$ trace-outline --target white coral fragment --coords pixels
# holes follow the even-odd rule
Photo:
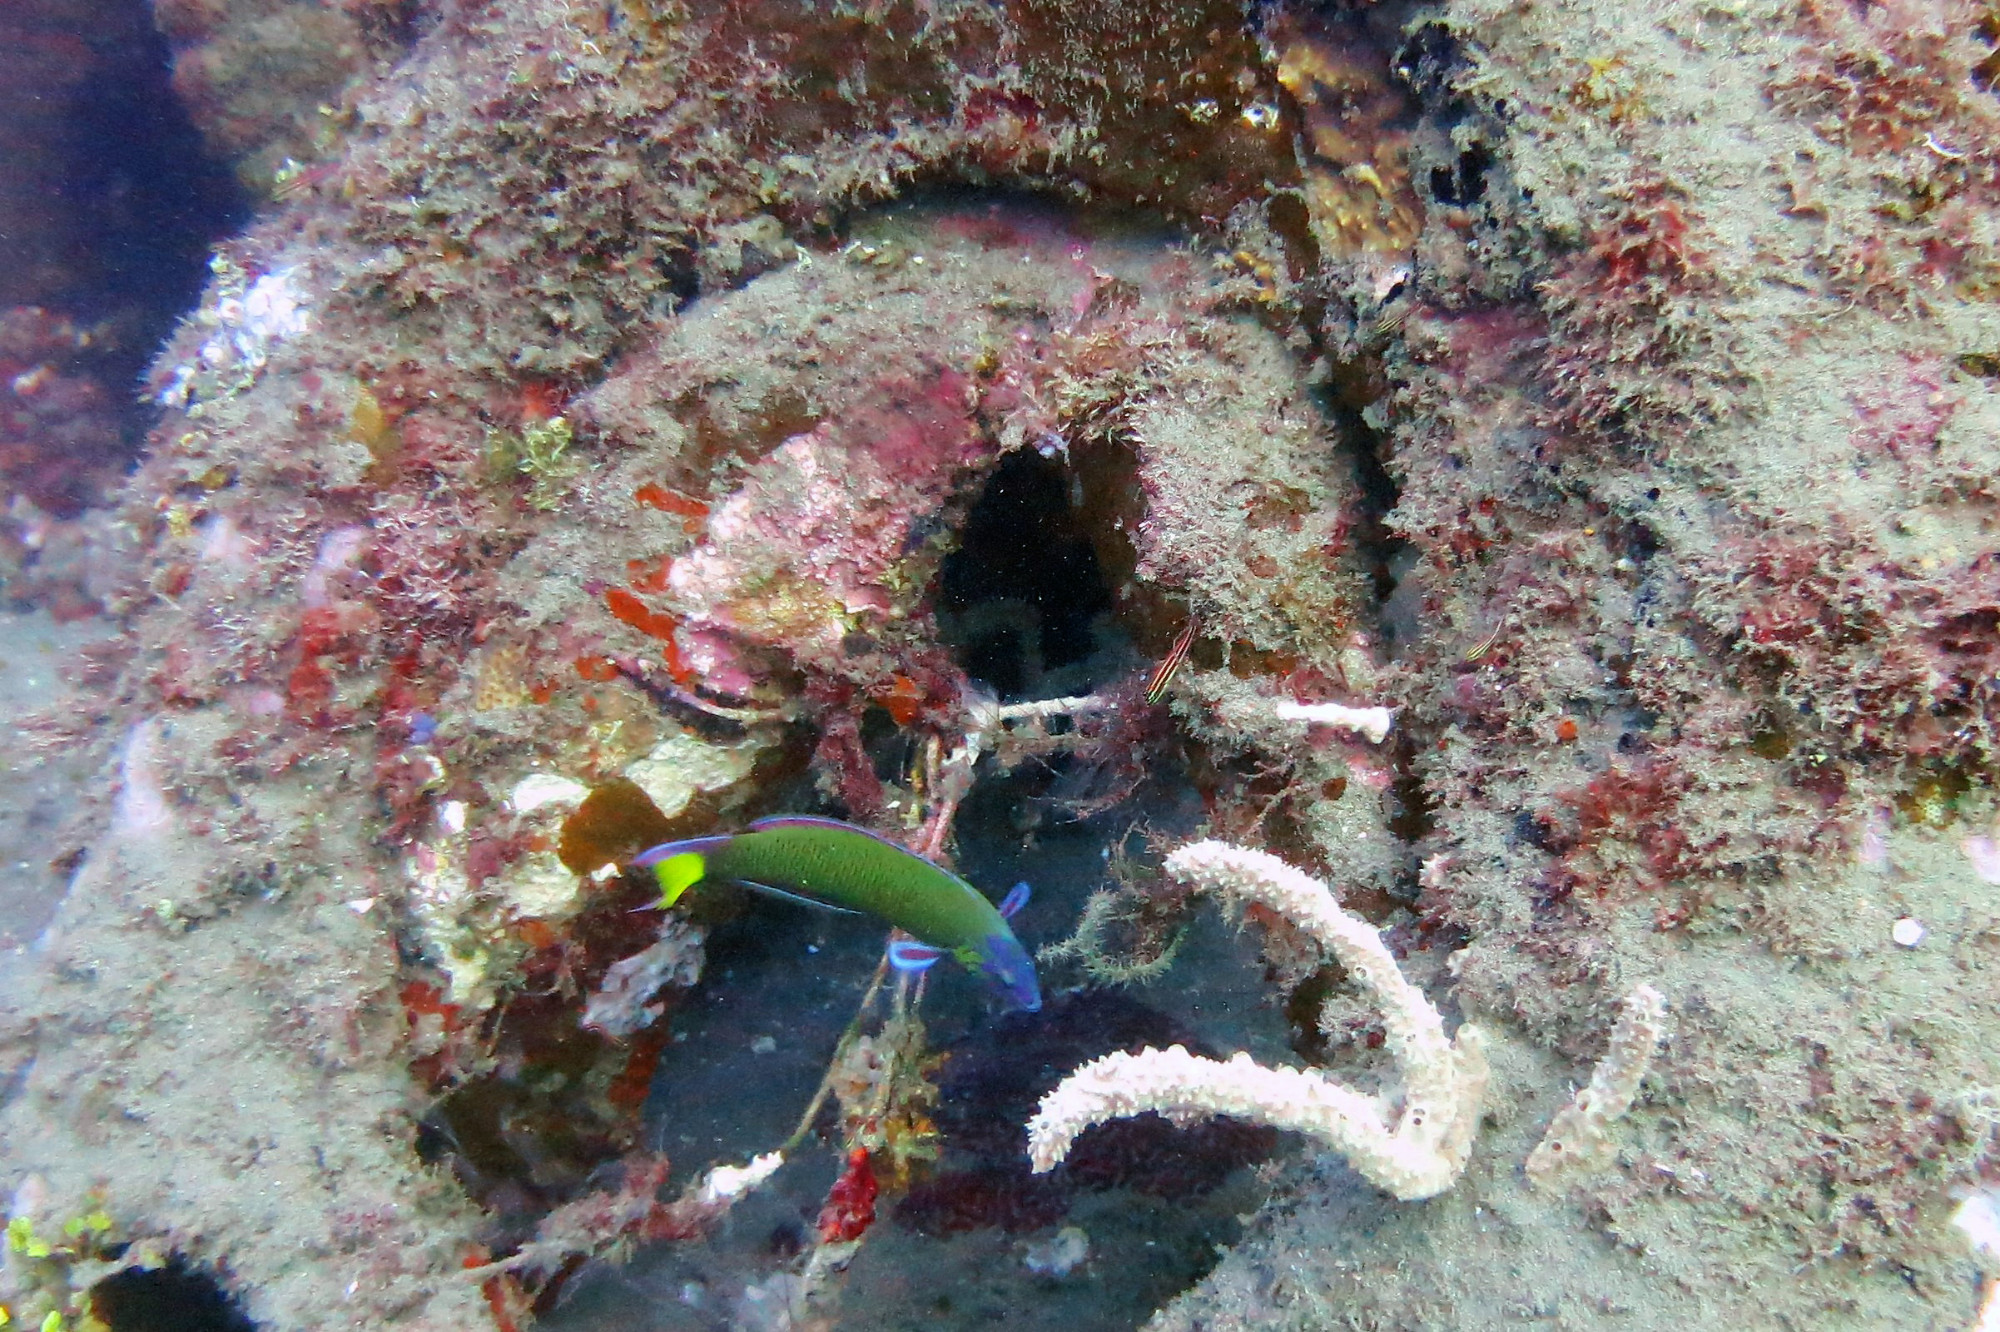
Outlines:
[[[1404,977],[1376,929],[1342,909],[1327,886],[1269,854],[1205,840],[1183,847],[1168,857],[1163,868],[1170,877],[1237,902],[1255,901],[1283,915],[1325,945],[1382,1006],[1389,1051],[1404,1076],[1401,1098],[1371,1095],[1339,1085],[1315,1071],[1265,1067],[1241,1053],[1224,1063],[1191,1054],[1182,1047],[1110,1055],[1079,1068],[1045,1098],[1028,1128],[1033,1169],[1045,1172],[1061,1161],[1080,1132],[1106,1120],[1154,1111],[1180,1123],[1220,1113],[1313,1135],[1344,1156],[1358,1172],[1400,1200],[1420,1200],[1450,1189],[1466,1167],[1488,1076],[1483,1033],[1469,1023],[1448,1040],[1437,1008]]]
[[[1356,707],[1335,702],[1301,703],[1290,700],[1278,700],[1272,704],[1272,713],[1277,719],[1346,730],[1377,744],[1385,740],[1393,724],[1394,709],[1381,705]]]
[[[145,718],[130,728],[119,756],[117,790],[113,811],[113,831],[131,842],[158,839],[174,822],[160,773],[160,742],[165,724],[158,716]]]
[[[503,915],[518,919],[562,920],[573,913],[583,902],[583,881],[563,863],[555,851],[544,849],[529,853],[486,884],[481,898],[504,907]]]
[[[1978,1317],[1970,1332],[2000,1332],[2000,1282],[1990,1274],[2000,1269],[2000,1197],[1990,1190],[1980,1190],[1967,1197],[1953,1215],[1952,1221],[1965,1237],[1975,1261],[1986,1274]]]
[[[690,1192],[693,1202],[702,1207],[722,1207],[732,1203],[741,1195],[757,1188],[784,1164],[784,1152],[776,1150],[753,1157],[744,1167],[716,1166]]]
[[[669,819],[683,812],[697,793],[721,791],[749,777],[762,750],[770,743],[768,736],[756,735],[730,745],[713,744],[678,729],[668,731],[649,753],[627,765],[622,774],[642,788]]]
[[[588,794],[588,787],[576,780],[546,773],[531,773],[518,782],[509,795],[507,803],[516,814],[525,814],[549,807],[565,811],[576,808]]]
[[[1648,985],[1640,985],[1625,999],[1606,1052],[1595,1067],[1590,1080],[1554,1118],[1540,1143],[1527,1158],[1525,1169],[1530,1181],[1545,1186],[1572,1172],[1602,1165],[1611,1150],[1607,1126],[1628,1112],[1665,1030],[1666,1001],[1659,991]]]
[[[276,350],[312,329],[313,315],[298,265],[280,265],[252,279],[239,265],[219,254],[210,261],[215,280],[201,309],[189,321],[206,333],[192,362],[174,368],[156,399],[164,406],[181,408],[203,399],[228,395],[247,387],[265,367]]]

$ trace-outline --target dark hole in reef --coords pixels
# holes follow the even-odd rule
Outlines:
[[[1321,967],[1296,988],[1285,1002],[1285,1013],[1291,1029],[1291,1048],[1302,1058],[1316,1063],[1325,1061],[1332,1050],[1331,1042],[1319,1022],[1324,1003],[1344,979],[1344,974],[1336,967]]]
[[[1007,700],[1085,691],[1093,685],[1087,662],[1104,645],[1104,618],[1113,606],[1111,591],[1087,529],[1082,481],[1067,466],[1029,450],[1019,450],[1002,458],[966,520],[959,549],[945,559],[937,601],[943,635],[965,670]]]
[[[1992,93],[2000,79],[2000,49],[1995,49],[1971,67],[1969,81],[1982,92]],[[1990,48],[2000,44],[2000,16],[1989,11],[1978,18],[1973,25],[1973,34],[1976,39]]]
[[[206,156],[200,139],[170,85],[170,53],[152,25],[145,0],[114,0],[116,8],[138,13],[131,40],[103,53],[98,73],[75,106],[63,194],[72,218],[71,243],[89,256],[78,268],[81,282],[51,296],[86,316],[129,309],[136,322],[126,350],[138,366],[197,296],[205,280],[207,250],[218,238],[239,228],[248,215],[247,202],[226,166]]]
[[[1356,534],[1357,544],[1369,557],[1374,592],[1379,606],[1393,594],[1399,580],[1396,570],[1406,562],[1401,558],[1408,544],[1387,525],[1387,516],[1400,500],[1400,490],[1385,462],[1388,441],[1364,423],[1359,413],[1340,405],[1329,403],[1329,411],[1341,425],[1345,435],[1355,444],[1348,450],[1360,496],[1360,520]]]
[[[159,1269],[126,1269],[99,1282],[90,1293],[95,1316],[114,1332],[254,1332],[255,1325],[234,1303],[212,1272],[176,1256]]]
[[[1475,145],[1460,153],[1454,167],[1434,167],[1430,174],[1430,192],[1439,203],[1463,207],[1476,202],[1485,194],[1486,175],[1491,159],[1483,148]]]
[[[49,510],[66,517],[97,501],[107,481],[137,456],[148,416],[134,393],[144,369],[177,319],[192,306],[206,278],[207,249],[216,239],[239,228],[248,206],[227,166],[210,159],[170,85],[170,56],[145,0],[115,0],[94,7],[75,7],[75,20],[41,18],[42,27],[26,28],[30,50],[58,50],[72,80],[36,78],[32,56],[18,87],[0,87],[0,139],[10,148],[7,193],[15,201],[0,208],[0,229],[9,232],[10,269],[0,274],[0,311],[34,308],[75,324],[75,331],[56,344],[0,350],[0,358],[22,355],[53,370],[68,386],[58,395],[0,391],[0,404],[15,415],[40,421],[27,440],[16,440],[6,484]],[[34,9],[0,20],[0,41],[19,44],[23,27],[38,24]]]
[[[1448,96],[1458,75],[1466,69],[1469,63],[1458,40],[1443,23],[1427,22],[1413,29],[1392,58],[1392,69],[1420,96],[1430,99],[1440,99]]]
[[[1301,198],[1289,194],[1279,194],[1272,197],[1266,207],[1267,220],[1285,247],[1287,256],[1295,272],[1308,273],[1317,271],[1320,261],[1320,249],[1312,229],[1310,212]],[[1315,317],[1318,312],[1308,311],[1309,318]]]
[[[666,299],[671,302],[671,309],[676,311],[683,310],[697,299],[701,293],[699,276],[690,257],[685,259],[662,260],[659,265],[661,274],[666,284]]]
[[[897,724],[886,709],[871,706],[863,712],[860,725],[860,738],[878,780],[887,783],[904,780],[919,744],[907,729]]]

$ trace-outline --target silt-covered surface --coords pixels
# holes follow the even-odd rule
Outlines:
[[[297,61],[325,111],[269,110],[229,133],[252,155],[315,126],[320,157],[225,251],[153,378],[160,419],[119,521],[139,545],[74,701],[38,724],[98,765],[56,852],[74,871],[9,1000],[0,1127],[15,1214],[60,1223],[102,1206],[121,1248],[11,1264],[8,1300],[174,1252],[211,1267],[261,1326],[1966,1326],[1980,1278],[1949,1216],[1992,1173],[1995,657],[1990,15],[1944,5],[1451,4],[1340,15],[1219,4],[673,8],[506,0],[384,20],[370,6],[340,11],[353,50]],[[878,1144],[884,1192],[842,1275],[813,1267],[859,1214],[815,1214],[841,1169],[843,1110],[829,1112],[766,1187],[699,1232],[595,1254],[559,1283],[483,1267],[657,1168],[669,1189],[779,1145],[839,1042],[879,937],[719,897],[687,913],[601,867],[668,838],[784,810],[836,813],[955,859],[996,897],[1017,876],[1036,881],[1031,944],[1067,937],[1107,880],[1126,925],[1048,964],[1042,1017],[995,1017],[948,963]],[[1334,882],[1456,1020],[1493,1037],[1493,1088],[1471,1166],[1454,1190],[1422,1204],[1392,1202],[1305,1142],[1185,1137],[1101,1155],[1047,1192],[1002,1160],[1023,1108],[1061,1067],[1120,1044],[1202,1042],[1373,1087],[1387,1074],[1374,1015],[1283,929],[1238,934],[1158,898],[1144,865],[1202,827],[1270,849]],[[1596,1168],[1536,1190],[1520,1163],[1601,1051],[1617,1004],[1636,984],[1668,997],[1668,1039]],[[1375,745],[1278,721],[1273,705],[1318,700],[1397,709],[1391,737]],[[986,707],[1090,696],[1059,725],[1010,724],[978,767],[951,766]],[[1118,946],[1156,962],[1183,924],[1193,932],[1161,976],[1127,990],[1068,992]],[[666,985],[587,1006],[649,946]],[[258,116],[218,66],[210,119]],[[1145,676],[1192,623],[1180,672],[1148,699]],[[1209,1174],[1165,1179],[1135,1161],[1197,1160]],[[1064,1265],[1053,1246],[1066,1225],[1097,1255]]]

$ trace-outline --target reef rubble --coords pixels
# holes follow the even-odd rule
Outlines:
[[[70,887],[0,1012],[0,1174],[21,1227],[0,1300],[23,1313],[80,1310],[107,1271],[184,1261],[214,1272],[261,1328],[517,1328],[537,1313],[507,1254],[547,1267],[707,1226],[735,1193],[663,1212],[640,1110],[716,917],[656,913],[616,867],[642,846],[809,801],[945,858],[967,794],[998,771],[1051,763],[1048,808],[1113,824],[1164,771],[1195,793],[1210,836],[1271,851],[1333,885],[1453,1024],[1477,1023],[1491,1075],[1464,1176],[1421,1205],[1388,1199],[1333,1159],[1287,1150],[1244,1237],[1151,1327],[1596,1325],[1963,1327],[1994,1278],[1950,1220],[1998,1171],[1992,762],[2000,713],[2000,317],[1994,313],[2000,19],[1952,0],[1401,5],[743,3],[702,12],[642,0],[300,5],[161,3],[200,120],[277,198],[216,256],[206,294],[155,363],[151,447],[116,502],[121,576],[90,584],[121,632],[80,655],[78,700],[33,721],[36,743],[92,756],[103,776],[54,847]],[[923,1030],[895,986],[889,1018],[842,1048],[821,1087],[841,1149],[825,1211],[739,1304],[738,1326],[824,1324],[882,1189],[908,1189],[934,1139]],[[1298,1051],[1346,1086],[1387,1086],[1378,1015],[1310,939],[1249,908]],[[1138,870],[1109,889],[1068,954],[1099,978],[1165,971],[1190,904]],[[1523,1169],[1636,993],[1651,1016],[1587,1166],[1533,1184]],[[1158,945],[1120,966],[1106,937]]]

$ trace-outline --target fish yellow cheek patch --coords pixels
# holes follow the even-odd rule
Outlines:
[[[666,858],[652,867],[662,890],[661,908],[672,907],[687,889],[707,875],[704,855],[698,852],[684,852]]]

